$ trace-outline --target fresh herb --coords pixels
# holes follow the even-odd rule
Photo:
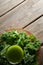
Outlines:
[[[16,45],[20,46],[23,50],[24,52],[24,56],[21,62],[16,65],[36,65],[34,64],[38,65],[38,56],[36,54],[40,47],[40,41],[36,39],[36,38],[33,34],[29,35],[26,35],[26,32],[19,32],[16,30],[14,30],[10,32],[4,32],[4,33],[0,35],[0,65],[11,65],[13,64],[9,63],[6,57],[6,53],[9,46]]]

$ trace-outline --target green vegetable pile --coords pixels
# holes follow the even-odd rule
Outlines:
[[[40,41],[36,39],[36,38],[33,34],[29,35],[26,35],[26,32],[19,32],[16,30],[14,30],[10,32],[4,32],[4,33],[0,35],[0,65],[13,65],[10,63],[9,62],[6,57],[6,52],[9,47],[13,45],[17,45],[21,47],[22,48],[24,52],[24,56],[21,62],[15,65],[38,65],[39,63],[38,62],[38,58],[37,51],[39,50],[40,46]]]

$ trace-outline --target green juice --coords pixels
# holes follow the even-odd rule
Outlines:
[[[19,63],[23,58],[24,54],[22,48],[21,47],[16,45],[13,45],[9,47],[7,51],[6,56],[9,62],[15,63]]]

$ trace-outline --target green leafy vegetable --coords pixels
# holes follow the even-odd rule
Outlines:
[[[23,50],[24,52],[24,56],[21,62],[16,65],[36,65],[34,64],[38,65],[38,56],[36,54],[40,47],[40,41],[36,39],[36,38],[33,34],[29,35],[26,35],[26,32],[19,32],[16,30],[14,30],[10,32],[4,32],[4,33],[0,35],[0,65],[11,65],[13,64],[9,63],[6,57],[6,53],[9,47],[9,46],[16,45],[20,46]]]

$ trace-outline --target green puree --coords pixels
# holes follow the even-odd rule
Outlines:
[[[26,32],[18,32],[17,30],[13,30],[10,32],[4,32],[4,33],[0,35],[0,65],[14,65],[9,62],[16,63],[17,62],[19,63],[15,65],[38,65],[39,64],[38,61],[38,55],[36,55],[37,51],[39,50],[40,46],[41,45],[39,40],[37,40],[37,39],[33,34],[29,35],[26,35]]]

